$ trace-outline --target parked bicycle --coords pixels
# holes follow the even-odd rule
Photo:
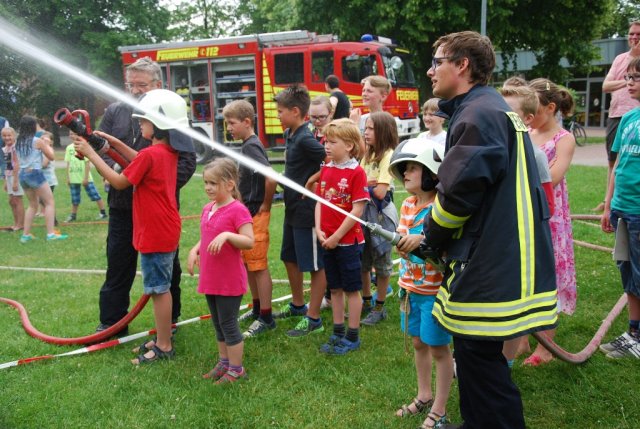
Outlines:
[[[563,121],[563,125],[565,129],[566,129],[572,133],[575,139],[578,146],[584,146],[587,142],[587,136],[585,128],[576,120],[576,115],[574,115],[568,119]]]

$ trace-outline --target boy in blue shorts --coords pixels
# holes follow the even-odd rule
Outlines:
[[[72,222],[76,221],[78,208],[81,200],[81,186],[84,187],[86,193],[90,200],[97,203],[99,210],[98,220],[102,220],[107,218],[104,203],[94,184],[93,178],[91,172],[91,164],[86,158],[81,160],[76,157],[75,147],[71,144],[65,148],[65,156],[67,176],[67,182],[70,192],[72,205],[71,212],[65,222]]]
[[[399,408],[396,413],[399,418],[427,412],[427,417],[420,428],[442,428],[446,423],[446,407],[453,376],[453,360],[449,345],[452,337],[438,325],[432,315],[432,311],[444,274],[434,266],[410,252],[418,248],[422,239],[423,224],[432,208],[436,194],[435,187],[438,182],[436,175],[444,154],[444,146],[432,140],[411,139],[400,145],[394,152],[391,159],[389,170],[396,179],[403,181],[405,188],[411,195],[402,203],[400,221],[397,230],[403,237],[396,246],[402,258],[399,281],[401,301],[401,328],[411,336],[415,352],[415,362],[417,377],[418,393],[412,402]],[[431,386],[431,376],[432,358],[436,366],[436,387],[435,396]]]
[[[274,315],[277,319],[293,316],[304,316],[294,329],[287,332],[289,337],[302,337],[314,332],[320,332],[324,330],[320,316],[320,307],[326,287],[322,248],[317,239],[314,229],[315,200],[308,198],[289,188],[285,188],[284,193],[285,213],[281,253],[281,259],[285,264],[292,294],[292,300],[284,310]],[[322,162],[325,158],[325,149],[314,137],[305,121],[310,104],[310,95],[304,86],[292,85],[275,96],[279,118],[285,131],[284,136],[286,141],[285,164],[284,176],[304,187],[311,176],[319,171]],[[311,272],[311,295],[309,307],[305,304],[303,293],[303,272]]]
[[[606,232],[613,232],[616,228],[616,248],[623,242],[628,242],[628,255],[618,257],[617,264],[620,271],[623,287],[628,299],[629,329],[610,343],[602,344],[599,348],[610,358],[634,357],[640,360],[640,187],[640,108],[635,108],[622,116],[611,151],[618,154],[610,179],[605,200],[605,208],[601,220],[602,229]],[[640,101],[640,58],[633,58],[627,68],[627,73],[624,77],[627,83],[627,89],[632,98]]]
[[[135,113],[131,116],[138,118],[142,137],[151,141],[152,145],[137,152],[114,137],[101,133],[113,148],[131,162],[120,174],[110,168],[85,140],[76,136],[74,140],[75,149],[87,157],[96,167],[98,171],[115,189],[122,190],[134,185],[133,202],[133,246],[141,255],[144,293],[152,296],[157,337],[152,341],[145,342],[133,350],[139,355],[131,361],[135,365],[173,358],[175,354],[171,333],[172,297],[170,291],[174,257],[179,241],[181,230],[181,219],[177,208],[176,189],[178,152],[193,152],[192,139],[176,129],[189,127],[184,98],[170,91],[159,88],[146,93],[139,103],[141,113]]]

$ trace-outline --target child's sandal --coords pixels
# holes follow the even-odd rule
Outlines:
[[[201,376],[205,379],[210,379],[214,381],[217,381],[225,375],[228,370],[228,367],[223,364],[222,362],[218,362],[212,370],[211,370],[207,373]]]
[[[446,414],[440,415],[432,411],[427,414],[427,417],[423,423],[418,429],[437,429],[444,428],[446,424]],[[434,422],[431,425],[430,422]]]
[[[137,356],[137,364],[132,360],[133,365],[139,365],[145,363],[151,363],[155,362],[159,360],[169,360],[175,358],[175,351],[173,348],[169,351],[163,351],[154,345],[150,351],[154,353],[153,357],[147,358],[144,353]]]
[[[234,371],[229,369],[214,383],[218,385],[223,384],[227,384],[237,382],[248,378],[246,371],[244,370],[240,373]]]
[[[401,408],[396,411],[396,416],[403,417],[415,415],[420,413],[430,408],[433,404],[433,399],[430,399],[424,402],[420,400],[416,397],[411,404],[404,404]],[[416,412],[412,411],[409,407],[412,405],[414,405]]]

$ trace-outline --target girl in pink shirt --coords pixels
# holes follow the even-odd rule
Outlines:
[[[200,274],[198,292],[204,294],[210,309],[213,323],[216,333],[219,356],[218,362],[211,371],[202,376],[207,379],[211,379],[217,384],[234,382],[247,377],[242,363],[243,351],[243,337],[239,327],[238,316],[241,300],[247,289],[247,275],[240,250],[252,248],[254,243],[252,220],[249,210],[239,201],[240,197],[238,189],[238,168],[235,162],[227,158],[219,158],[204,167],[203,174],[205,191],[211,202],[205,205],[201,218],[201,240],[190,250],[188,258],[188,271],[193,276],[195,265],[199,266]]]

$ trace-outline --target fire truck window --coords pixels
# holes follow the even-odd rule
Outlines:
[[[377,64],[375,55],[364,56],[358,55],[354,53],[348,56],[342,58],[342,73],[345,80],[349,82],[360,83],[362,79],[368,76],[377,74]]]
[[[312,52],[312,81],[322,83],[328,75],[334,74],[333,69],[333,51],[324,51],[320,52]]]
[[[300,83],[304,82],[303,53],[293,53],[289,54],[280,54],[274,55],[275,63],[275,84],[285,84]]]

